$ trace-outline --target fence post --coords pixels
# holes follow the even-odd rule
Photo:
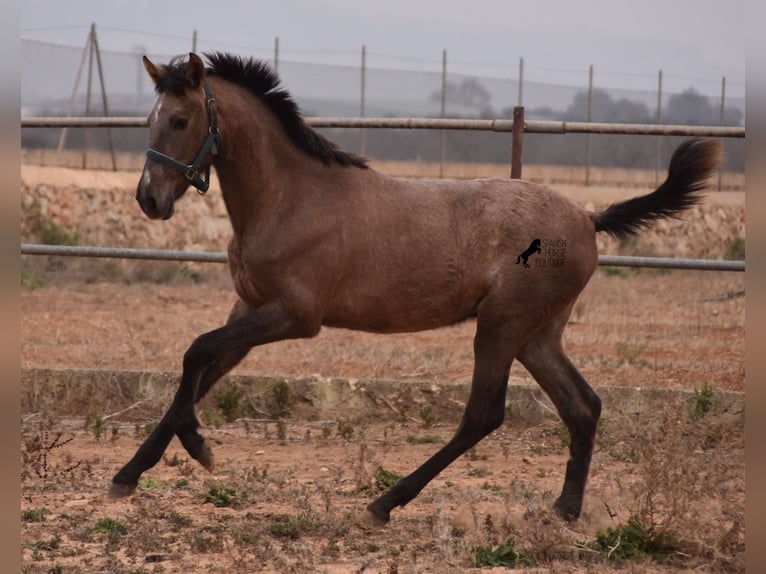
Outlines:
[[[279,36],[275,37],[274,50],[274,69],[275,73],[278,73],[279,55]]]
[[[724,125],[725,115],[725,92],[726,80],[725,76],[722,78],[721,93],[720,110],[719,125],[722,126]],[[723,165],[720,165],[718,172],[718,190],[721,191],[722,187],[722,181]]]
[[[593,63],[588,68],[588,123],[593,122]],[[590,140],[591,134],[588,134],[585,144],[585,184],[586,186],[590,185]]]
[[[90,50],[91,36],[89,31],[86,41],[77,73],[73,89],[70,98],[67,113],[67,117],[72,116],[77,98],[77,94],[79,87],[83,70],[85,65],[86,57]],[[68,131],[68,127],[64,127],[61,132],[57,149],[57,154],[61,153],[63,149]]]
[[[105,116],[109,116],[109,111],[102,64],[98,41],[94,25],[92,44],[96,58],[97,68],[101,90],[103,107]],[[107,127],[107,135],[111,158],[113,171],[117,171],[115,151],[112,131],[111,127]]]
[[[93,61],[94,51],[95,24],[96,23],[92,23],[90,32],[88,73],[87,82],[85,113],[86,117],[90,116],[90,113],[92,90]],[[86,169],[87,165],[87,156],[89,144],[89,131],[86,126],[83,133],[82,169]]]
[[[519,61],[518,91],[517,106],[522,106],[523,104],[522,95],[523,97],[523,74],[524,60],[522,56]]]
[[[659,125],[661,121],[662,91],[662,71],[660,68],[658,75],[657,105],[656,112],[656,124]],[[662,140],[661,136],[657,136],[656,139],[655,172],[655,187],[659,184],[660,160]]]
[[[192,41],[192,52],[196,54],[197,52],[197,29],[193,30]]]
[[[361,83],[360,106],[360,117],[365,118],[366,81],[366,45],[362,45],[361,62]],[[360,154],[364,157],[366,149],[366,129],[362,128],[360,136]]]
[[[443,48],[442,69],[442,79],[441,102],[441,113],[440,115],[441,119],[445,119],[446,109],[446,96],[447,82],[446,78],[447,72],[447,50]],[[446,151],[446,131],[441,129],[440,162],[439,176],[441,179],[444,175]]]
[[[522,171],[522,163],[523,141],[525,127],[524,120],[524,107],[520,106],[515,106],[513,112],[512,151],[511,179],[520,179]]]

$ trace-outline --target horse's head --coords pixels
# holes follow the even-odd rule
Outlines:
[[[144,56],[143,60],[144,66],[154,83],[159,97],[149,117],[150,138],[145,165],[137,188],[136,199],[146,215],[153,219],[168,219],[174,214],[174,204],[192,184],[201,192],[207,191],[208,182],[201,175],[205,169],[209,179],[209,167],[213,157],[217,152],[218,138],[215,102],[209,92],[204,64],[198,56],[192,53],[187,62],[172,62],[168,65],[157,66]]]

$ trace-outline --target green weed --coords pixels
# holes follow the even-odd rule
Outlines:
[[[286,414],[288,410],[289,396],[289,387],[286,381],[280,379],[273,384],[270,391],[271,392],[270,403],[270,415],[275,418],[280,418]]]
[[[224,388],[216,391],[213,396],[215,404],[221,412],[226,422],[233,422],[240,415],[240,406],[241,400],[244,395],[244,391],[234,382],[229,382]]]
[[[627,523],[616,528],[610,527],[605,531],[599,531],[596,535],[596,540],[586,546],[605,555],[608,559],[619,563],[631,560],[641,561],[647,558],[660,562],[665,561],[680,549],[679,542],[667,532],[654,526],[645,527],[637,516],[633,515],[628,519]]]
[[[375,476],[375,485],[379,492],[386,491],[395,485],[403,477],[398,473],[388,470],[381,466],[379,466],[376,471]]]
[[[209,488],[207,492],[202,494],[201,497],[204,501],[212,504],[216,507],[230,507],[238,505],[242,502],[242,495],[238,493],[234,488],[215,485]]]
[[[514,568],[517,566],[535,566],[535,561],[522,550],[516,550],[514,540],[510,539],[496,547],[492,547],[491,545],[474,547],[472,551],[472,562],[475,567],[484,568],[492,568],[497,567]]]
[[[91,427],[94,437],[96,441],[100,441],[104,433],[105,429],[105,422],[103,416],[94,412],[88,414],[85,422],[86,428]]]
[[[723,259],[728,260],[745,260],[745,240],[742,238],[735,238],[727,247],[723,255]]]
[[[409,435],[406,440],[410,444],[439,444],[444,442],[441,438],[437,436],[429,435],[418,437],[413,435]]]
[[[157,283],[166,284],[198,284],[202,282],[203,278],[201,273],[181,264],[172,263],[168,263],[162,267],[156,280]]]
[[[25,269],[21,271],[21,288],[34,290],[45,286],[47,282],[43,276],[36,271],[31,269]]]
[[[106,534],[109,544],[116,544],[122,536],[128,535],[128,527],[120,521],[108,517],[99,520],[92,529],[95,532],[100,532]]]
[[[338,418],[337,423],[337,434],[347,441],[350,441],[353,436],[354,432],[353,426],[349,423]]]
[[[165,489],[169,486],[167,482],[152,479],[152,478],[147,477],[139,480],[138,487],[145,489]]]
[[[633,364],[647,347],[647,343],[633,344],[623,341],[618,341],[615,345],[618,354],[620,358],[620,364],[624,363]]]
[[[44,522],[47,516],[53,512],[45,507],[37,509],[32,509],[26,510],[21,512],[21,518],[22,522]]]
[[[303,533],[319,529],[319,523],[316,519],[304,514],[297,517],[281,516],[269,527],[269,531],[273,536],[281,538],[298,539]]]
[[[432,406],[426,405],[420,409],[419,415],[424,428],[430,428],[437,422],[438,418],[433,411]]]
[[[713,389],[706,382],[701,389],[695,389],[693,392],[693,401],[689,416],[692,421],[696,421],[702,418],[712,409],[713,403]]]
[[[42,243],[52,245],[77,245],[80,241],[80,237],[79,232],[75,229],[69,229],[63,226],[57,224],[42,214],[38,211],[35,213],[33,225],[34,225],[33,231],[39,235]]]

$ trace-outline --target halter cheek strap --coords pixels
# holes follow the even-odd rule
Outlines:
[[[220,142],[220,136],[217,125],[217,108],[215,99],[211,93],[207,79],[204,79],[204,86],[209,122],[208,134],[194,160],[191,164],[186,164],[148,147],[146,154],[147,158],[160,163],[181,172],[202,195],[209,189],[210,171],[210,164],[204,169],[204,175],[200,175],[200,168],[208,153],[214,156],[218,154]]]

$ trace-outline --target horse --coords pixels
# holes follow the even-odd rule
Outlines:
[[[557,515],[569,522],[580,516],[602,402],[565,353],[561,338],[574,304],[595,271],[598,259],[596,236],[600,231],[621,239],[634,235],[657,219],[676,216],[696,203],[723,158],[719,142],[695,138],[682,143],[671,157],[667,178],[655,191],[591,212],[544,186],[521,180],[485,179],[467,181],[421,180],[389,177],[369,167],[367,159],[346,152],[306,124],[295,101],[266,62],[221,52],[176,57],[164,66],[142,59],[158,97],[149,117],[149,149],[135,195],[140,208],[149,219],[169,219],[188,187],[207,190],[211,165],[215,168],[233,232],[228,249],[228,265],[237,297],[225,325],[197,337],[184,354],[180,381],[175,397],[152,433],[112,479],[111,497],[132,495],[142,473],[156,464],[175,435],[189,454],[209,471],[215,465],[212,450],[200,433],[194,405],[254,347],[286,339],[315,337],[323,326],[379,333],[415,332],[475,319],[473,376],[462,418],[452,438],[429,459],[368,505],[362,514],[378,526],[389,522],[391,511],[412,501],[440,472],[503,423],[510,366],[518,359],[550,398],[571,435],[562,491],[553,504]],[[514,257],[537,239],[565,246],[562,264],[527,268],[515,265]]]

